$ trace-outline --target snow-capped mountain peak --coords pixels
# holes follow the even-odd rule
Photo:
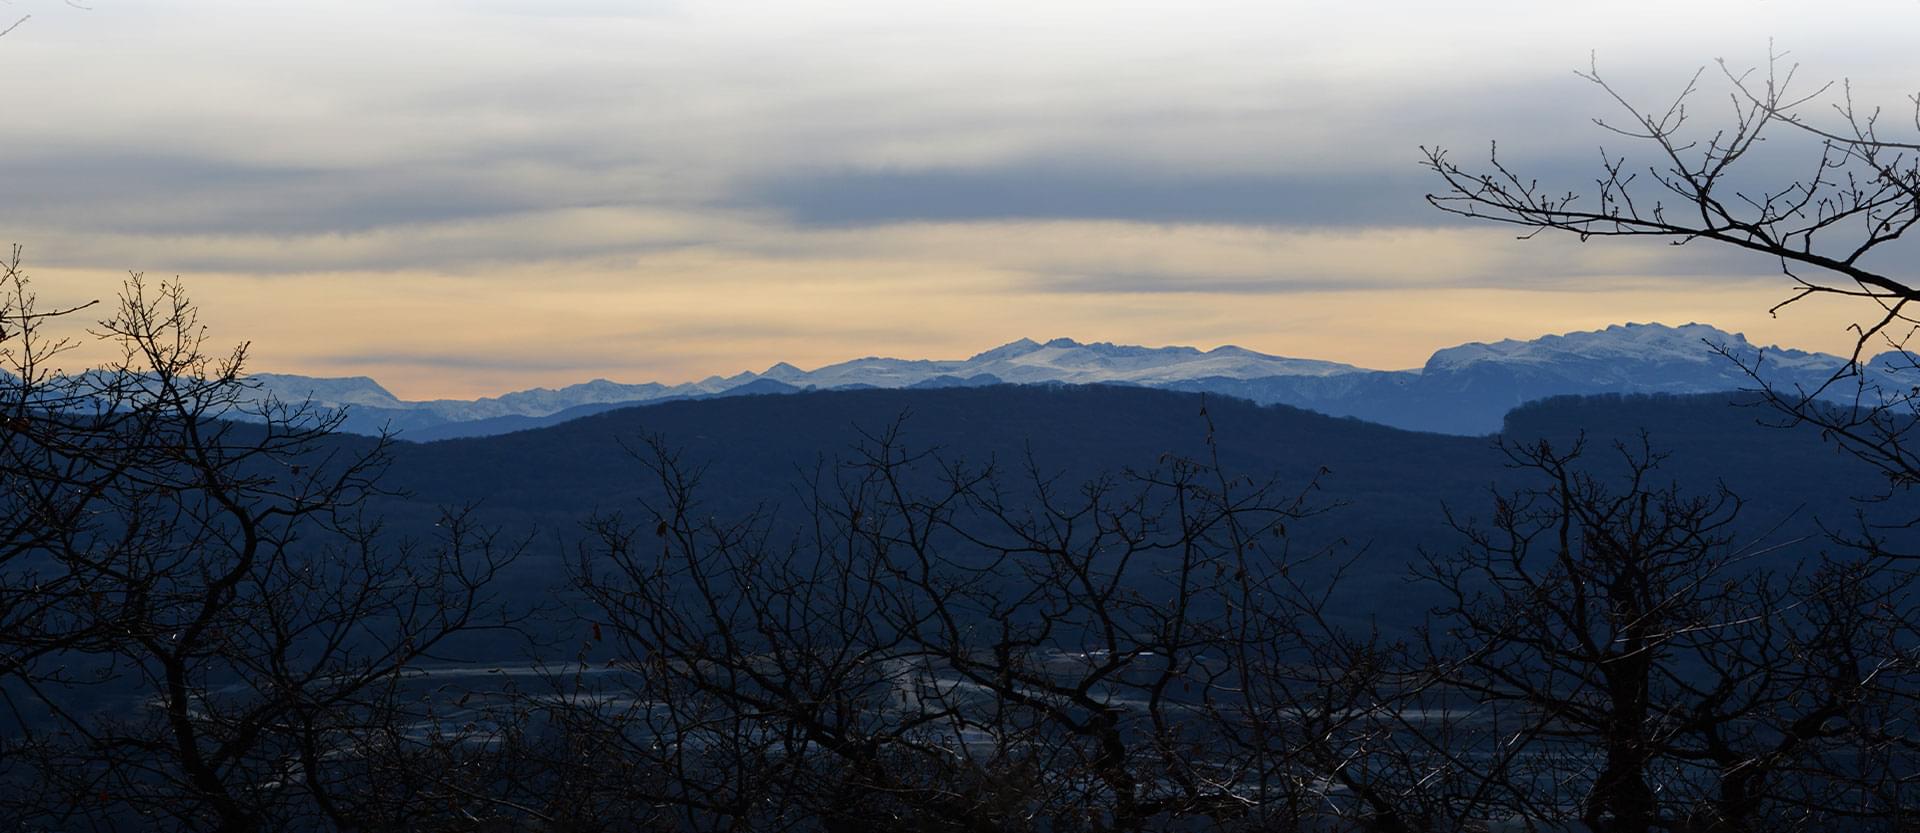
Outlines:
[[[1051,381],[1081,383],[1114,382],[1149,384],[1175,380],[1213,377],[1248,378],[1282,375],[1318,376],[1357,371],[1361,369],[1339,363],[1268,355],[1242,349],[1204,351],[1188,346],[1147,347],[1100,342],[1083,343],[1069,338],[1054,338],[1041,344],[1025,339],[977,356],[945,372],[960,375],[988,374],[1013,382]]]
[[[1039,343],[1027,338],[1023,338],[977,354],[968,359],[967,363],[983,362],[1012,357],[1025,354],[1041,347]]]
[[[1731,333],[1699,322],[1673,326],[1656,323],[1615,324],[1600,330],[1545,335],[1531,340],[1508,339],[1496,342],[1474,342],[1436,351],[1425,365],[1428,372],[1461,371],[1475,364],[1491,362],[1512,365],[1549,365],[1569,362],[1614,361],[1639,365],[1672,363],[1695,364],[1721,364],[1727,360],[1714,348],[1721,347],[1740,355],[1750,355],[1764,349],[1768,363],[1789,363],[1796,366],[1810,362],[1828,366],[1834,358],[1781,347],[1755,348],[1742,333]]]
[[[766,370],[759,374],[759,378],[770,379],[783,382],[789,382],[804,375],[804,371],[788,362],[782,361],[771,366]]]
[[[355,405],[375,407],[395,407],[402,401],[372,379],[365,376],[341,377],[311,377],[287,374],[261,373],[250,377],[263,391],[284,402],[298,403],[310,400],[331,405]]]
[[[1629,323],[1597,330],[1465,344],[1436,351],[1420,371],[1372,371],[1336,362],[1271,355],[1229,344],[1204,350],[1189,346],[1149,347],[1055,337],[1043,342],[1024,337],[958,361],[867,357],[805,370],[782,361],[760,373],[746,372],[677,385],[617,383],[602,379],[557,389],[540,388],[473,400],[403,401],[365,377],[326,380],[264,373],[254,378],[283,400],[311,400],[323,406],[356,405],[365,422],[399,421],[405,425],[430,426],[500,417],[564,419],[573,409],[678,398],[842,388],[907,388],[1006,383],[1115,383],[1207,391],[1303,406],[1340,415],[1357,415],[1420,430],[1491,431],[1508,408],[1543,396],[1605,392],[1688,393],[1742,389],[1755,384],[1740,364],[1728,360],[1716,347],[1743,359],[1763,357],[1762,372],[1772,379],[1814,389],[1845,362],[1836,356],[1777,347],[1756,347],[1743,335],[1700,324]],[[1877,358],[1873,366],[1913,363],[1894,353]],[[1444,419],[1434,409],[1451,408],[1459,413]]]

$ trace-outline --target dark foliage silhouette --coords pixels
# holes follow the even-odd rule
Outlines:
[[[379,540],[377,522],[360,511],[386,461],[384,442],[355,452],[326,444],[336,418],[258,396],[242,375],[246,348],[210,357],[195,307],[177,283],[152,283],[134,274],[106,315],[84,335],[118,352],[110,366],[69,375],[55,361],[84,336],[59,336],[83,311],[40,308],[15,252],[0,300],[0,355],[9,365],[0,389],[6,431],[0,447],[0,693],[5,693],[6,731],[0,738],[0,814],[29,829],[176,829],[240,831],[320,826],[342,829],[403,829],[439,811],[406,790],[406,769],[433,750],[416,739],[421,704],[408,688],[408,672],[455,634],[490,624],[487,582],[513,555],[458,512],[442,518],[440,540],[418,545]]]

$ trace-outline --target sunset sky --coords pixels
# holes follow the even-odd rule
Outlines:
[[[400,2],[13,0],[0,4],[0,54],[0,243],[19,243],[44,297],[67,301],[108,295],[129,270],[184,279],[221,341],[252,340],[255,371],[373,376],[406,398],[480,395],[591,379],[676,382],[788,362],[807,367],[870,354],[956,359],[1020,337],[1241,347],[1383,368],[1417,367],[1437,347],[1639,321],[1708,322],[1764,342],[1840,351],[1857,310],[1834,304],[1766,312],[1790,290],[1775,264],[1695,246],[1514,237],[1511,230],[1448,219],[1420,199],[1439,183],[1419,166],[1422,143],[1477,161],[1496,137],[1506,159],[1568,189],[1591,180],[1600,146],[1637,153],[1590,122],[1614,105],[1575,74],[1592,54],[1623,91],[1653,106],[1717,57],[1742,67],[1765,62],[1770,37],[1813,82],[1850,77],[1856,97],[1911,121],[1920,2],[1896,2],[1054,2],[883,2],[599,0]],[[1695,116],[1703,125],[1727,113],[1725,94],[1710,84]]]

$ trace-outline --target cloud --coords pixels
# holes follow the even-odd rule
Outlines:
[[[487,13],[518,17],[579,17],[609,19],[632,18],[652,18],[676,15],[683,11],[682,4],[671,0],[541,0],[537,2],[522,0],[463,0],[459,8]]]
[[[0,45],[0,71],[10,80],[0,144],[0,221],[64,294],[99,297],[128,269],[187,276],[225,332],[256,338],[263,370],[369,368],[408,393],[496,392],[511,385],[568,383],[584,375],[673,381],[787,361],[821,363],[874,352],[958,356],[1024,335],[1245,346],[1382,365],[1417,364],[1430,349],[1470,338],[1532,335],[1629,317],[1695,319],[1767,332],[1730,316],[1780,299],[1777,265],[1702,246],[1513,239],[1510,230],[1457,221],[1427,207],[1417,145],[1441,143],[1476,161],[1494,137],[1518,168],[1558,189],[1586,185],[1607,134],[1585,120],[1612,105],[1572,73],[1592,48],[1635,100],[1661,102],[1704,60],[1763,55],[1772,33],[1816,74],[1854,73],[1862,100],[1901,102],[1920,5],[1630,1],[1588,6],[1473,0],[1435,4],[1084,2],[809,0],[469,2],[101,0],[93,13],[17,0],[35,19]]]
[[[490,371],[510,374],[557,371],[578,372],[606,364],[606,358],[590,359],[556,356],[503,355],[497,352],[479,353],[421,352],[381,350],[316,355],[308,357],[307,361],[322,367],[437,369],[459,371]]]
[[[1421,199],[1432,183],[1414,172],[1339,176],[1263,175],[1185,177],[1145,174],[1114,168],[1082,169],[1030,166],[899,172],[846,172],[812,176],[779,177],[747,189],[748,204],[770,206],[802,225],[857,225],[901,222],[1041,219],[1126,220],[1159,223],[1287,225],[1295,226],[1436,224],[1444,219]]]
[[[500,216],[567,201],[567,195],[515,188],[511,178],[502,174],[478,175],[452,170],[411,170],[398,174],[358,168],[341,170],[247,165],[181,156],[89,154],[85,156],[21,153],[0,160],[0,213],[29,218],[35,225],[58,225],[92,234],[129,233],[232,236],[359,232],[396,225]]]

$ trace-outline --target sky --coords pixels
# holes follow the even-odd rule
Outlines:
[[[677,382],[789,362],[806,368],[867,355],[957,359],[1021,337],[1245,348],[1382,368],[1414,367],[1446,345],[1646,321],[1711,323],[1763,342],[1840,352],[1860,310],[1835,302],[1767,311],[1791,291],[1774,262],[1695,246],[1537,237],[1446,217],[1421,200],[1439,182],[1420,166],[1422,145],[1447,147],[1471,162],[1498,138],[1503,159],[1571,188],[1592,180],[1601,145],[1625,150],[1590,119],[1617,114],[1603,92],[1573,75],[1591,59],[1634,100],[1664,101],[1718,57],[1741,67],[1765,62],[1770,40],[1812,79],[1850,78],[1857,99],[1901,108],[1920,82],[1910,40],[1920,29],[1920,2],[1285,2],[818,2],[814,0],[384,0],[0,0],[0,94],[0,244],[18,243],[39,291],[50,302],[109,297],[130,271],[183,280],[219,342],[251,342],[252,370],[375,378],[405,398],[466,397],[597,379]],[[1698,102],[1703,124],[1725,113],[1724,89]]]

